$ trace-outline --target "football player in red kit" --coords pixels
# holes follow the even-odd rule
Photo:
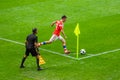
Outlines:
[[[64,15],[64,16],[62,16],[61,20],[57,20],[57,21],[55,21],[51,24],[51,28],[53,26],[56,24],[56,27],[54,31],[53,34],[49,41],[44,41],[44,42],[41,42],[41,45],[49,44],[58,39],[62,42],[63,45],[64,51],[65,54],[69,54],[70,52],[69,50],[68,51],[66,46],[66,41],[65,40],[67,38],[64,32],[64,23],[66,21],[67,17]],[[61,32],[63,34],[63,37],[60,35]],[[63,38],[63,37],[65,37]],[[64,39],[64,38],[66,38]]]

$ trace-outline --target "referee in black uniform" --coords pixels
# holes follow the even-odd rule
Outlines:
[[[37,68],[38,72],[40,70],[42,70],[39,65],[39,58],[38,47],[37,43],[38,45],[38,37],[36,36],[37,32],[37,28],[34,28],[32,31],[33,33],[27,36],[25,44],[26,48],[25,54],[23,58],[21,63],[20,68],[24,68],[24,63],[26,59],[29,55],[30,52],[32,56],[36,57]]]

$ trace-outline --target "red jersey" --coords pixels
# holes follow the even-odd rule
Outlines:
[[[53,33],[54,34],[58,36],[60,35],[61,30],[62,30],[64,25],[61,19],[60,21],[56,21],[56,28]]]

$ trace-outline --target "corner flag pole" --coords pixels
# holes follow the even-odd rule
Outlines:
[[[76,50],[77,53],[76,58],[79,58],[79,34],[77,37],[77,52]]]
[[[77,37],[77,48],[76,51],[77,49],[76,54],[76,58],[79,58],[79,37],[80,33],[79,24],[78,22],[77,25],[74,31],[74,32]]]

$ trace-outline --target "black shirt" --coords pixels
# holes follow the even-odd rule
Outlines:
[[[34,48],[34,43],[39,41],[38,40],[38,39],[36,35],[35,34],[31,34],[29,35],[28,35],[26,39],[27,43],[26,44],[26,48],[30,49],[33,48]]]

